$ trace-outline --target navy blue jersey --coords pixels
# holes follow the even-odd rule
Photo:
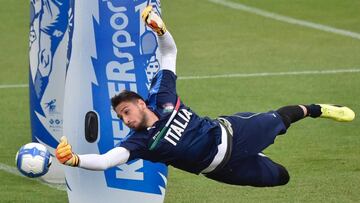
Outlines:
[[[151,127],[145,130],[139,131],[131,131],[127,137],[119,146],[126,148],[130,151],[129,161],[138,158],[149,160],[155,162],[161,162],[189,172],[198,174],[212,162],[218,150],[217,146],[221,143],[221,130],[218,122],[207,118],[200,117],[189,108],[181,102],[179,110],[170,124],[168,129],[165,135],[156,146],[153,150],[149,150],[149,145],[154,137],[165,125],[173,111],[178,98],[176,91],[176,76],[172,71],[166,70],[160,70],[156,75],[152,81],[147,102],[148,106],[160,119]]]

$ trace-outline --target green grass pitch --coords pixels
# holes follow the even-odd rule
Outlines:
[[[343,69],[360,69],[360,40],[354,38],[283,22],[215,4],[206,0],[187,0],[175,1],[163,0],[162,5],[164,18],[177,43],[178,49],[177,72],[179,76],[197,76],[242,73],[313,71],[325,71]],[[258,188],[230,186],[180,171],[170,167],[165,202],[360,202],[360,118],[351,123],[338,123],[327,120],[306,119],[292,126],[286,135],[278,137],[275,143],[264,152],[273,159],[284,165],[290,172],[291,180],[286,186],[271,188]],[[222,78],[195,80],[178,80],[178,93],[187,104],[201,115],[213,117],[243,111],[267,111],[287,104],[332,103],[348,105],[360,115],[360,72],[351,73]],[[28,43],[29,1],[3,1],[3,5],[0,9],[1,24],[0,53],[0,84],[28,84]],[[230,0],[282,15],[350,31],[356,33],[360,33],[360,2],[355,0]],[[14,156],[20,146],[30,141],[29,102],[27,88],[0,88],[0,95],[0,139],[0,163],[14,167]],[[49,187],[32,180],[0,170],[0,202],[67,202],[66,192]]]

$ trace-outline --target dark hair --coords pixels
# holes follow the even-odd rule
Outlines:
[[[116,95],[111,98],[111,104],[114,110],[120,103],[125,102],[134,101],[139,99],[143,101],[145,100],[140,96],[140,95],[135,92],[126,90],[123,90],[123,91]]]

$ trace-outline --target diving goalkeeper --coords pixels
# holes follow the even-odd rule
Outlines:
[[[176,91],[176,59],[177,51],[175,43],[171,35],[167,30],[161,18],[149,6],[142,12],[142,17],[145,22],[158,36],[159,47],[162,56],[161,69],[153,78],[147,101],[134,92],[128,91],[122,92],[111,99],[113,109],[126,125],[132,129],[128,136],[116,147],[102,155],[92,154],[77,155],[71,150],[71,146],[63,136],[56,150],[56,158],[65,165],[92,170],[104,170],[139,158],[166,164],[194,174],[202,174],[211,179],[228,184],[239,185],[246,185],[260,187],[285,185],[289,180],[289,175],[285,167],[273,161],[261,152],[273,143],[276,137],[285,133],[292,123],[308,117],[317,118],[327,118],[342,122],[352,121],[355,117],[355,113],[347,107],[327,104],[318,104],[286,106],[274,111],[262,113],[255,113],[245,112],[213,119],[200,117],[182,102]]]

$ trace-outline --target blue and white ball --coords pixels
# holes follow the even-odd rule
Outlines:
[[[28,143],[20,148],[16,155],[16,164],[19,171],[24,175],[31,178],[39,177],[45,175],[48,171],[52,161],[50,153],[44,145],[37,143]]]

